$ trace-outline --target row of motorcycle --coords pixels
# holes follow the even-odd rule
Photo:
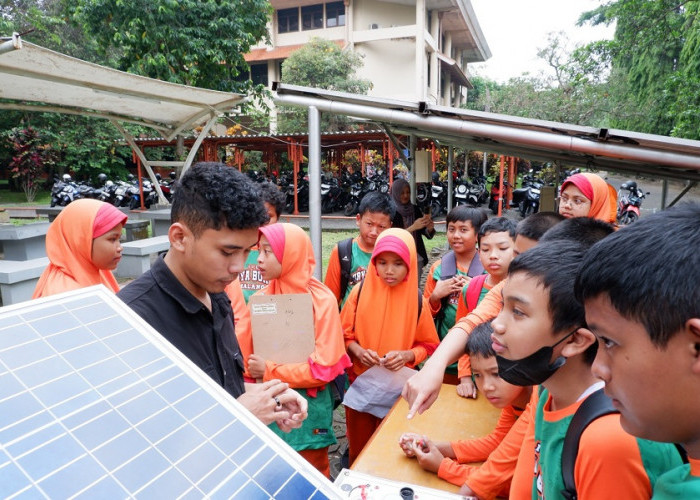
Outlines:
[[[140,188],[138,180],[133,174],[129,174],[126,180],[109,180],[106,174],[102,173],[98,175],[96,183],[74,181],[69,174],[65,174],[60,178],[55,178],[52,188],[50,207],[66,206],[73,201],[83,198],[97,199],[111,204],[117,207],[127,207],[131,209],[141,208],[141,194],[143,191],[143,205],[148,208],[157,203],[158,199],[157,193],[150,179],[142,178],[142,188]],[[165,198],[170,200],[175,188],[176,172],[171,172],[168,179],[163,179],[157,172],[156,177]]]

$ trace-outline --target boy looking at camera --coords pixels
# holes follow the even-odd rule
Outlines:
[[[700,203],[676,206],[641,219],[633,225],[622,229],[594,246],[586,256],[576,281],[576,295],[585,304],[586,322],[598,339],[599,346],[592,373],[605,382],[605,391],[619,411],[621,427],[632,435],[651,440],[680,444],[684,448],[690,463],[671,470],[659,478],[654,487],[654,499],[700,498],[700,400],[697,396],[700,392],[700,290],[697,280],[700,263]]]

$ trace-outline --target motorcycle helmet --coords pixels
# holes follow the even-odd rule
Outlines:
[[[104,173],[100,173],[97,177],[97,179],[100,184],[104,184],[107,180],[107,175]]]
[[[67,174],[63,174],[62,179],[65,183],[71,182],[72,179],[70,175],[66,173]]]
[[[161,174],[159,173],[155,173],[155,178],[159,181],[163,180],[162,179]]]
[[[105,187],[109,187],[113,185],[113,181],[109,180],[108,179],[105,183]]]
[[[130,172],[127,176],[127,180],[130,182],[134,180],[135,178],[136,177],[132,174]]]
[[[435,172],[432,172],[432,181],[433,183],[437,183],[440,181],[440,177],[438,172],[437,171],[433,171]]]
[[[175,180],[177,176],[176,173],[177,172],[172,171],[169,173],[169,177],[173,180]]]
[[[637,183],[634,181],[628,181],[624,183],[621,186],[622,189],[626,189],[630,191],[633,191],[637,189]]]

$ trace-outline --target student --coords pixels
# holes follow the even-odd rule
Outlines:
[[[257,291],[267,286],[268,282],[260,274],[257,261],[259,250],[256,245],[250,252],[246,260],[243,272],[239,274],[238,280],[246,305],[251,296]],[[260,195],[268,215],[269,219],[267,224],[273,224],[278,222],[279,217],[283,211],[285,200],[285,195],[281,192],[277,186],[269,182],[259,183]]]
[[[511,484],[511,497],[551,498],[559,496],[564,488],[562,458],[564,438],[575,413],[585,401],[604,387],[590,371],[597,348],[595,336],[585,326],[584,308],[574,297],[574,282],[587,247],[575,241],[561,240],[540,244],[513,260],[503,291],[504,307],[492,322],[493,332],[492,339],[500,376],[509,383],[523,386],[542,385],[541,390],[534,391],[528,410],[530,416]],[[577,497],[582,499],[605,498],[651,498],[654,481],[658,475],[680,464],[680,457],[674,446],[634,438],[621,429],[619,413],[602,416],[591,422],[581,433],[573,471]]]
[[[405,229],[413,236],[415,245],[417,250],[417,280],[420,280],[423,267],[428,261],[427,253],[423,239],[423,236],[431,240],[435,234],[434,223],[431,218],[430,213],[423,214],[422,210],[418,206],[411,203],[410,185],[405,179],[399,178],[394,180],[391,190],[391,194],[392,198],[396,204],[397,212],[392,222],[392,226]]]
[[[620,423],[625,430],[635,436],[660,442],[678,443],[686,450],[690,464],[673,469],[660,477],[654,485],[654,499],[700,498],[700,351],[700,291],[697,280],[700,263],[700,203],[679,205],[645,217],[598,243],[587,254],[580,269],[575,288],[578,299],[584,302],[586,323],[599,340],[598,352],[592,368],[593,374],[605,382],[605,391],[620,412]]]
[[[353,286],[362,281],[367,270],[377,237],[386,229],[390,228],[396,212],[396,206],[388,195],[377,192],[371,192],[362,198],[356,220],[359,232],[356,238],[339,242],[332,250],[329,259],[324,281],[326,286],[335,294],[338,304],[342,308]]]
[[[479,390],[493,406],[502,410],[495,428],[489,435],[479,438],[459,441],[434,443],[426,437],[413,433],[406,433],[401,436],[399,445],[408,457],[416,457],[419,464],[423,469],[437,473],[438,477],[458,486],[463,485],[472,471],[479,467],[468,463],[484,461],[503,439],[524,410],[530,398],[531,388],[509,384],[499,377],[495,354],[492,347],[491,335],[493,331],[489,323],[483,323],[475,328],[467,342],[466,352],[472,361],[472,375]],[[508,487],[498,495],[508,497]]]
[[[429,301],[430,307],[440,339],[445,337],[450,328],[454,325],[460,291],[468,283],[470,278],[483,274],[484,268],[477,252],[477,237],[480,227],[487,219],[487,215],[483,210],[464,206],[460,206],[451,210],[446,217],[447,229],[446,233],[450,251],[432,265],[427,275],[423,294]],[[444,383],[457,384],[457,367],[454,363],[446,368]]]
[[[32,299],[98,284],[102,284],[116,293],[119,291],[119,286],[111,271],[116,268],[121,258],[122,247],[119,239],[128,216],[112,205],[95,199],[80,199],[71,203],[63,209],[49,227],[46,236],[46,248],[49,264],[40,277],[33,294]]]
[[[514,241],[516,234],[516,226],[514,222],[504,217],[496,217],[488,220],[480,228],[478,235],[479,257],[486,273],[474,278],[466,285],[462,289],[458,300],[456,316],[458,320],[466,315],[475,308],[492,288],[505,279],[508,272],[508,267],[514,256]],[[457,387],[457,393],[463,397],[476,397],[476,388],[472,380],[469,357],[465,354],[460,357],[458,364],[458,373],[459,383]]]
[[[421,362],[432,352],[439,341],[426,299],[419,294],[418,287],[415,244],[411,234],[402,229],[392,228],[383,232],[377,239],[365,279],[352,290],[340,315],[345,338],[345,345],[353,363],[349,376],[351,383],[368,368],[380,364],[390,370],[398,370],[404,366],[414,367]],[[375,416],[346,407],[346,422],[350,465],[354,461],[382,420]]]
[[[279,432],[274,424],[271,429],[327,477],[330,477],[328,447],[336,442],[332,424],[333,400],[329,383],[352,364],[345,351],[341,324],[336,300],[328,288],[313,276],[315,261],[311,242],[304,230],[293,224],[279,223],[260,227],[260,235],[258,264],[264,279],[269,280],[269,285],[257,293],[263,295],[290,294],[310,294],[312,300],[315,341],[315,349],[304,363],[277,363],[254,353],[251,331],[246,332],[238,337],[250,377],[263,381],[278,379],[298,390],[308,403],[308,417],[301,427],[286,434]],[[288,332],[278,332],[283,336]]]
[[[231,304],[224,290],[242,269],[248,252],[258,239],[258,227],[269,219],[255,187],[247,177],[229,166],[218,163],[198,163],[189,169],[182,177],[172,201],[171,216],[172,223],[168,232],[170,248],[166,255],[156,260],[151,269],[122,289],[117,295],[157,331],[264,423],[275,422],[284,431],[299,427],[306,416],[307,402],[285,383],[275,380],[260,384],[245,384],[243,377],[243,360],[235,334]]]
[[[617,201],[617,195],[615,189],[596,174],[590,173],[579,173],[571,176],[565,180],[561,187],[561,192],[559,204],[559,213],[567,218],[578,217],[592,217],[610,223],[614,223],[616,219]]]
[[[493,319],[498,313],[502,305],[501,291],[504,280],[493,288],[478,305],[476,309],[464,317],[460,318],[419,372],[409,379],[405,385],[402,394],[409,404],[408,418],[412,418],[415,414],[427,410],[437,397],[442,383],[443,375],[446,366],[458,360],[464,350],[468,336],[472,329],[479,324]],[[516,228],[516,235],[514,249],[515,254],[522,253],[534,246],[547,229],[553,227],[564,219],[560,215],[544,212],[531,215],[519,222]]]

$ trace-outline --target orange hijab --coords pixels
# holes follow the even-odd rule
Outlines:
[[[595,218],[610,223],[616,222],[617,200],[617,195],[615,189],[599,176],[592,173],[579,173],[571,176],[565,180],[561,187],[562,193],[568,184],[574,184],[591,202],[591,207],[589,211],[588,217]]]
[[[119,286],[111,271],[100,269],[93,264],[91,256],[93,238],[106,233],[117,225],[126,221],[127,216],[110,204],[95,199],[81,199],[73,202],[64,208],[51,224],[46,234],[46,250],[50,263],[40,277],[32,298],[42,297],[98,284],[102,284],[115,292],[119,292]]]
[[[268,295],[309,293],[311,296],[314,316],[315,348],[309,359],[310,371],[316,379],[329,382],[342,373],[351,363],[345,349],[337,302],[334,294],[327,286],[313,276],[315,260],[311,241],[301,227],[288,223],[278,223],[260,227],[260,233],[268,239],[275,255],[282,267],[281,274],[278,278],[269,281],[269,285],[256,293]],[[252,340],[239,337],[239,341],[245,360],[252,351]],[[250,329],[243,333],[246,337],[250,337]]]
[[[423,344],[430,354],[439,341],[434,326],[430,333],[417,328],[418,318],[418,285],[416,247],[412,234],[401,228],[391,228],[382,232],[375,243],[375,251],[368,267],[355,313],[355,339],[364,349],[373,349],[380,357],[393,350],[410,350],[418,344]],[[408,274],[405,280],[391,288],[378,275],[375,262],[377,248],[394,246],[395,245],[404,245],[410,257],[410,264]],[[386,245],[381,241],[387,238],[393,239],[390,245]],[[359,285],[354,288],[352,293],[358,294]]]

